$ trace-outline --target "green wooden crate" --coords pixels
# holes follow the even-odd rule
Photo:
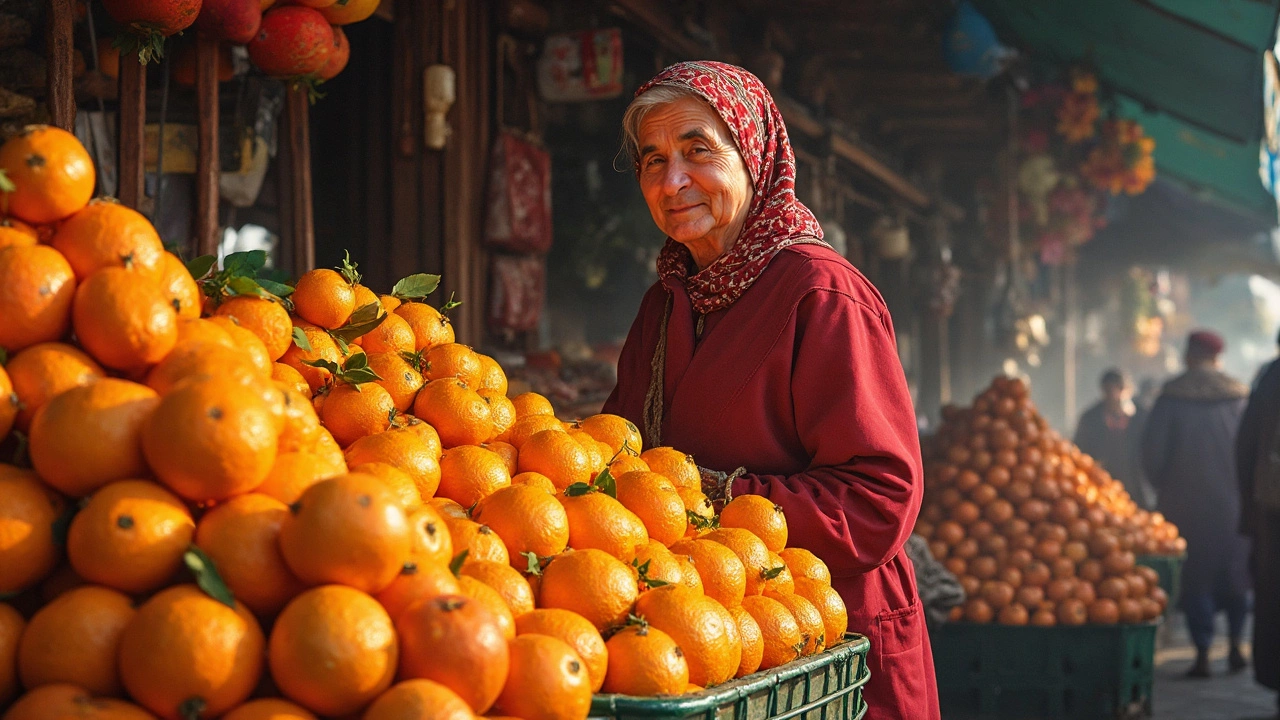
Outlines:
[[[864,636],[846,634],[845,641],[817,655],[754,674],[696,693],[672,697],[655,698],[600,694],[593,698],[590,717],[618,720],[677,720],[688,718],[711,720],[860,720],[868,710],[860,692],[871,676],[865,659],[871,643]]]
[[[1171,556],[1159,555],[1139,555],[1136,560],[1137,564],[1149,567],[1155,570],[1159,576],[1159,585],[1167,594],[1169,602],[1167,613],[1177,606],[1181,585],[1180,574],[1186,555]]]
[[[1089,720],[1141,718],[1151,715],[1156,623],[1132,625],[1091,625],[1062,627],[1007,626],[995,624],[950,623],[930,631],[943,718],[950,720]]]

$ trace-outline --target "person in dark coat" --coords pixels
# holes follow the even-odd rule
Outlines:
[[[1240,522],[1240,531],[1251,538],[1253,554],[1251,568],[1255,594],[1253,649],[1254,674],[1258,683],[1272,690],[1280,691],[1280,435],[1280,362],[1272,361],[1257,380],[1242,419],[1236,443],[1236,459],[1242,512]]]
[[[1230,649],[1229,666],[1236,672],[1247,664],[1239,645],[1249,604],[1250,577],[1248,572],[1249,540],[1238,532],[1241,504],[1236,475],[1235,439],[1248,395],[1248,387],[1220,371],[1220,356],[1226,344],[1218,334],[1200,330],[1189,335],[1185,359],[1187,371],[1165,384],[1148,418],[1142,442],[1143,466],[1158,495],[1157,509],[1179,527],[1189,546],[1182,572],[1181,607],[1198,654],[1189,676],[1209,677],[1209,651],[1214,631],[1214,618],[1219,610],[1228,613]]]
[[[1142,471],[1139,455],[1141,426],[1138,421],[1136,406],[1132,400],[1132,385],[1127,376],[1119,370],[1113,368],[1104,373],[1100,382],[1103,397],[1081,415],[1073,442],[1084,452],[1091,456],[1111,475],[1122,482],[1126,489],[1140,507],[1150,510],[1154,502],[1154,497]]]

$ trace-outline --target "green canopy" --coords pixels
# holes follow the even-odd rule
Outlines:
[[[1063,65],[1082,63],[1095,69],[1102,84],[1116,95],[1119,115],[1136,120],[1157,143],[1155,157],[1158,173],[1180,181],[1210,200],[1276,220],[1276,201],[1262,188],[1258,174],[1263,112],[1263,52],[1274,44],[1279,0],[983,0],[973,0],[1007,42],[1023,48],[1036,58]]]

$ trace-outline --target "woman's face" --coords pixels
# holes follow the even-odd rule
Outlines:
[[[689,248],[699,268],[704,268],[733,246],[741,232],[752,198],[752,188],[749,174],[726,125],[704,101],[690,97],[652,108],[639,125],[638,133],[640,186],[654,221],[665,234]]]

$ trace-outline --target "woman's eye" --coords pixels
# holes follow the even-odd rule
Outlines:
[[[645,161],[645,167],[649,168],[653,167],[662,162],[662,158],[658,157],[651,157]]]
[[[708,148],[700,147],[695,147],[691,149],[690,154],[697,156],[705,154],[709,152]]]

